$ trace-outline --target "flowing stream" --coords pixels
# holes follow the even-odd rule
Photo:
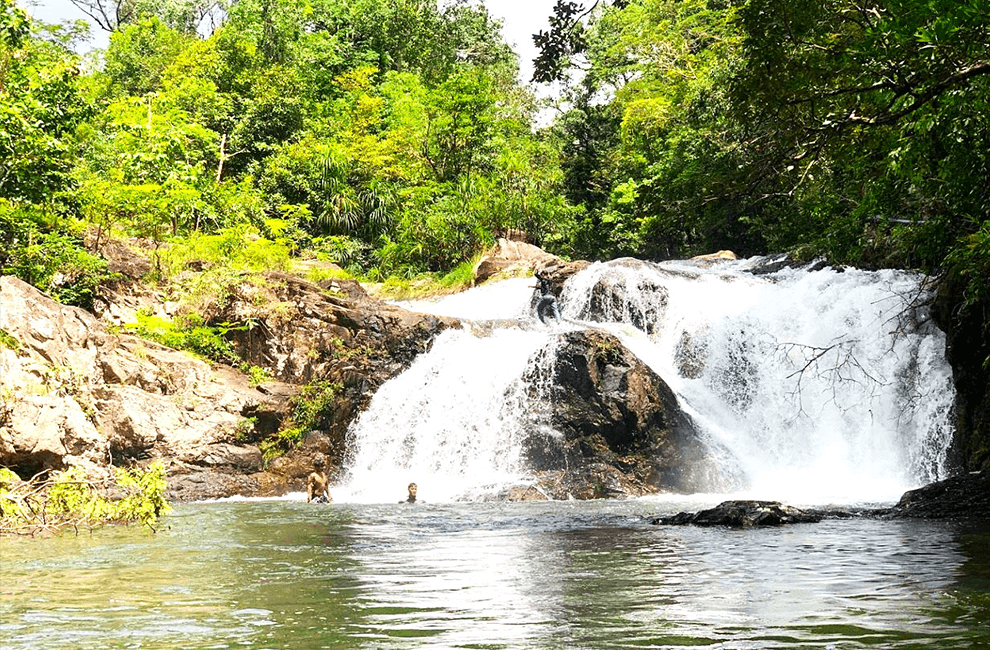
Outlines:
[[[990,525],[854,518],[760,530],[653,526],[650,518],[708,507],[732,494],[777,499],[791,504],[890,503],[904,490],[944,475],[952,394],[942,335],[927,319],[919,277],[910,274],[787,270],[762,277],[746,272],[758,259],[706,267],[689,264],[650,265],[628,260],[595,265],[570,279],[561,300],[562,321],[545,326],[532,315],[532,279],[512,280],[413,308],[471,319],[465,330],[446,332],[405,372],[384,385],[349,434],[355,452],[329,506],[305,504],[304,495],[181,505],[154,532],[134,527],[113,527],[34,540],[0,539],[0,649],[73,648],[549,648],[990,648]],[[488,500],[505,485],[532,480],[520,450],[522,426],[548,426],[546,392],[525,382],[543,381],[562,331],[596,327],[612,332],[668,382],[720,465],[711,493],[614,500],[513,503]],[[399,504],[409,480],[419,483],[420,504]]]
[[[563,319],[544,326],[532,315],[533,280],[517,279],[477,289],[444,300],[405,304],[412,309],[467,319],[477,326],[444,333],[407,372],[383,386],[351,431],[352,463],[338,494],[346,501],[380,502],[391,497],[403,481],[415,481],[436,499],[474,498],[501,485],[527,481],[527,468],[522,461],[523,425],[553,406],[526,390],[524,377],[547,375],[526,370],[549,362],[561,332],[594,327],[612,332],[670,385],[719,464],[720,479],[709,487],[712,493],[741,494],[807,504],[895,501],[905,490],[942,478],[951,431],[952,375],[944,356],[944,335],[928,318],[920,276],[909,273],[787,269],[765,276],[748,272],[760,259],[708,266],[682,262],[654,265],[626,259],[592,266],[568,280],[561,301]]]

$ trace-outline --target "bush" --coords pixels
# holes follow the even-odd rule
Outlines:
[[[64,228],[64,223],[51,227],[45,224],[39,212],[32,208],[20,208],[0,198],[0,273],[18,277],[61,303],[91,309],[98,286],[112,277],[105,259],[86,251],[81,238],[57,231],[55,227]]]
[[[171,510],[164,496],[167,488],[165,465],[160,461],[155,461],[143,470],[116,469],[112,480],[95,480],[88,478],[80,468],[71,468],[44,481],[23,481],[10,469],[0,468],[0,534],[33,534],[40,531],[52,531],[67,527],[96,526],[108,523],[124,523],[137,522],[152,529],[158,518]],[[122,498],[110,499],[102,494],[108,490],[125,493]]]
[[[137,312],[138,323],[125,325],[126,329],[135,335],[152,340],[168,347],[191,352],[210,361],[238,366],[240,361],[233,344],[223,336],[234,327],[229,325],[213,327],[204,325],[199,317],[188,317],[184,323],[175,323],[144,312]]]
[[[303,387],[300,393],[290,399],[292,410],[290,416],[277,433],[258,444],[266,463],[285,454],[301,440],[305,432],[327,424],[325,420],[342,385],[324,380],[317,380]]]

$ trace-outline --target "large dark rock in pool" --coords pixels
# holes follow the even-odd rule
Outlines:
[[[944,519],[977,519],[990,520],[990,470],[984,470],[939,481],[905,493],[897,504],[889,511],[890,515],[897,517]]]
[[[673,392],[665,382],[612,335],[601,331],[576,331],[563,334],[548,365],[537,364],[530,379],[537,402],[551,405],[548,413],[534,414],[531,431],[526,442],[527,456],[532,468],[554,478],[540,487],[554,498],[599,498],[644,494],[662,491],[695,492],[713,488],[716,470],[688,415],[681,410]]]
[[[658,525],[682,525],[742,527],[776,526],[794,523],[816,523],[822,519],[822,514],[818,512],[800,510],[774,501],[736,500],[724,502],[713,508],[694,513],[682,512],[673,516],[654,519],[652,523]]]

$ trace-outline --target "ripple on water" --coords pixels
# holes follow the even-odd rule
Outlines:
[[[4,540],[0,587],[0,637],[4,648],[331,647],[629,648],[698,645],[720,648],[809,647],[967,647],[990,643],[990,535],[944,523],[850,520],[749,531],[649,526],[646,518],[679,505],[630,501],[547,504],[429,504],[417,507],[339,505],[317,509],[293,502],[234,502],[180,506],[156,535],[137,529],[111,529],[26,543]]]

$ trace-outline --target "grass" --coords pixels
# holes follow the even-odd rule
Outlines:
[[[406,279],[393,276],[380,283],[369,283],[365,285],[371,294],[383,299],[400,300],[413,300],[458,293],[471,287],[474,279],[474,268],[480,256],[462,263],[446,274],[421,274],[412,279]]]

